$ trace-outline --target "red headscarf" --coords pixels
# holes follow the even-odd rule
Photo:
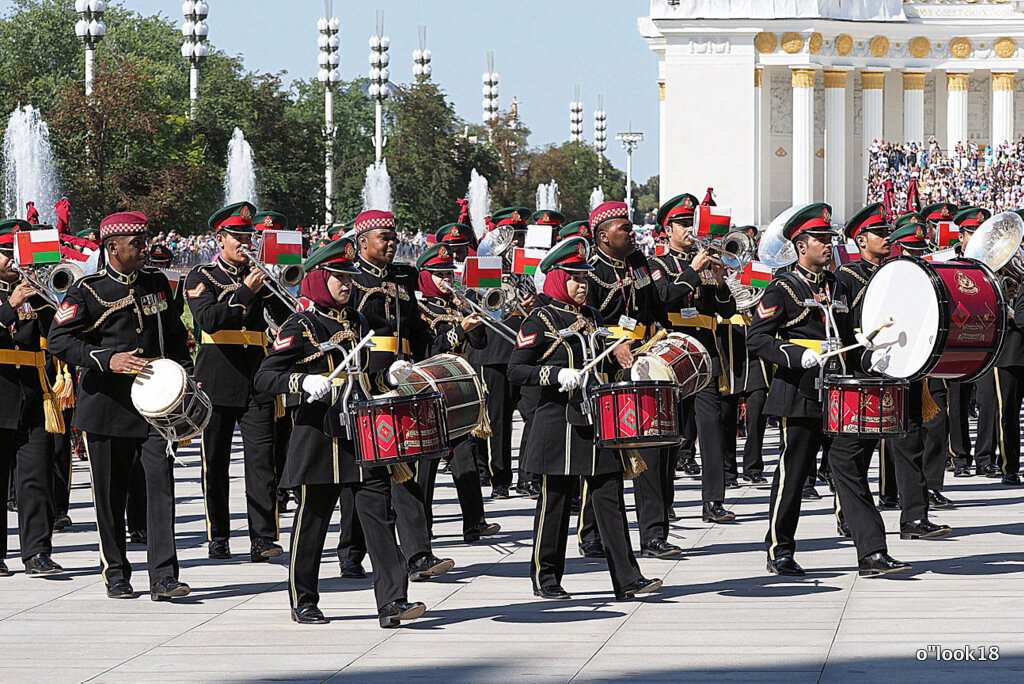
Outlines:
[[[563,269],[554,269],[546,274],[543,288],[544,294],[553,299],[569,305],[578,305],[570,296],[567,289],[567,283],[571,277],[571,273]]]
[[[341,307],[334,298],[328,287],[327,282],[331,274],[325,270],[321,269],[317,269],[306,274],[301,284],[301,295],[306,298],[321,306],[332,309],[340,309]]]
[[[423,270],[419,274],[419,289],[422,293],[424,297],[438,297],[448,299],[452,297],[451,293],[442,291],[434,282],[431,276],[431,271]]]

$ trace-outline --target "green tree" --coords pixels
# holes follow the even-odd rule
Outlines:
[[[559,187],[561,210],[568,220],[586,220],[589,214],[590,196],[595,188],[601,187],[607,197],[624,197],[624,178],[622,172],[611,166],[588,145],[568,142],[558,146],[550,146],[530,158],[528,172],[528,186],[535,189],[538,184],[555,180]],[[520,199],[531,207],[535,201],[535,195],[525,195]]]

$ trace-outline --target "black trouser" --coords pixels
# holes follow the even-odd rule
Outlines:
[[[474,460],[474,446],[471,436],[458,438],[452,450],[449,462],[451,474],[454,481],[463,519],[463,533],[467,532],[473,527],[485,522],[484,510],[480,483]],[[432,528],[433,517],[432,512],[434,491],[440,458],[421,461],[416,464],[416,477],[424,497],[424,510],[428,531]]]
[[[977,435],[975,443],[974,462],[979,469],[996,463],[996,448],[999,430],[1000,416],[995,381],[995,367],[974,382],[978,414]],[[954,455],[954,464],[969,467],[971,462],[961,462]]]
[[[540,387],[522,386],[520,390],[520,399],[518,405],[518,409],[524,421],[519,449],[517,482],[520,486],[532,481],[539,486],[541,479],[539,475],[527,472],[524,468],[529,435],[533,425],[533,419],[540,397]]]
[[[538,499],[534,523],[533,555],[531,562],[531,577],[535,589],[561,583],[564,572],[571,504],[580,476],[564,475],[542,475],[541,494]],[[623,485],[621,473],[585,476],[585,484],[605,550],[613,587],[616,592],[641,578],[641,573],[631,547],[623,494]]]
[[[366,527],[369,551],[373,568],[374,591],[378,610],[389,603],[406,600],[408,577],[405,564],[395,538],[395,522],[390,500],[391,489],[387,476],[371,477],[367,475],[367,480],[359,484],[328,484],[304,485],[299,488],[299,506],[295,515],[291,539],[289,583],[289,598],[291,607],[315,605],[319,602],[318,584],[319,572],[324,546],[333,512],[342,492],[349,492],[360,519]]]
[[[140,462],[135,462],[129,480],[126,509],[127,528],[129,532],[146,531],[146,482],[144,470]]]
[[[148,532],[147,559],[151,585],[164,577],[178,577],[178,566],[174,535],[175,511],[173,461],[167,452],[167,443],[152,428],[147,438],[114,437],[90,433],[84,436],[89,460],[99,539],[99,548],[104,582],[109,586],[120,580],[130,580],[132,570],[126,554],[125,508],[132,467],[141,460],[146,479],[147,519],[146,527]]]
[[[667,539],[669,526],[668,510],[672,503],[674,491],[674,468],[675,460],[672,455],[673,449],[665,448],[637,450],[647,465],[646,469],[632,480],[639,532],[641,544]],[[579,543],[602,542],[600,531],[587,482],[585,479],[583,487],[578,534]]]
[[[874,504],[868,483],[868,470],[873,452],[880,441],[876,439],[859,439],[845,436],[830,439],[829,459],[840,510],[851,531],[859,560],[874,553],[887,551],[884,524],[880,515]]]
[[[21,557],[26,560],[40,553],[52,554],[51,538],[54,519],[54,510],[52,501],[53,443],[51,435],[42,426],[0,430],[0,491],[8,491],[8,477],[12,474],[18,503],[18,523]],[[0,530],[0,560],[5,559],[8,549],[7,510],[3,507],[4,524]]]
[[[210,420],[202,435],[202,481],[206,507],[207,535],[209,540],[226,540],[230,536],[229,487],[229,471],[232,437],[237,423],[242,436],[244,455],[244,472],[248,523],[250,540],[259,537],[275,540],[279,539],[279,528],[274,461],[274,404],[250,404],[246,407],[214,406]]]
[[[288,444],[293,426],[294,413],[294,409],[290,407],[286,407],[283,416],[275,419],[274,438],[274,456],[275,488],[280,481],[287,458],[287,454]]]
[[[814,472],[818,453],[825,439],[820,418],[788,418],[782,417],[780,429],[780,453],[778,466],[775,471],[772,483],[769,508],[769,528],[765,541],[769,559],[776,560],[785,557],[792,557],[796,548],[795,536],[802,500],[802,491],[810,474]]]
[[[402,483],[391,482],[391,504],[396,516],[396,527],[402,551],[408,561],[412,562],[431,551],[430,535],[427,522],[422,490],[414,477]],[[350,488],[344,488],[340,493],[341,515],[341,529],[337,552],[340,563],[349,562],[361,563],[367,552],[367,544],[362,523],[355,500],[355,494]]]
[[[509,382],[507,376],[507,365],[483,365],[482,376],[487,389],[486,403],[492,434],[487,441],[487,449],[486,473],[490,478],[492,487],[510,487],[513,479],[512,470],[512,431],[513,414],[520,397],[519,387]]]
[[[692,395],[685,398],[679,403],[677,410],[679,417],[681,443],[673,455],[673,467],[676,462],[695,459],[696,455],[697,433],[694,405],[695,397]]]
[[[927,517],[928,507],[928,489],[923,469],[924,447],[924,428],[915,416],[913,396],[911,398],[907,434],[904,438],[884,440],[880,450],[880,458],[891,461],[901,512],[901,523],[913,521]],[[911,387],[911,393],[919,388],[915,382]]]
[[[925,451],[922,464],[928,489],[942,490],[947,458],[958,453],[963,457],[970,458],[971,446],[967,423],[968,418],[967,411],[973,384],[967,384],[934,379],[927,380],[932,398],[939,410],[938,415],[924,425],[924,447]]]
[[[72,430],[71,425],[74,409],[65,409],[63,413],[64,422],[67,427],[63,433],[52,435],[54,447],[54,457],[52,499],[56,517],[68,513],[70,502],[70,495],[72,483],[72,468],[74,455]]]
[[[995,386],[998,393],[997,403],[998,409],[998,438],[1000,454],[999,466],[1003,475],[1017,474],[1020,469],[1020,412],[1021,402],[1024,397],[1024,367],[995,368]]]
[[[746,440],[743,453],[743,476],[750,478],[763,475],[764,466],[762,451],[767,419],[763,412],[767,394],[766,390],[758,390],[747,395],[739,394],[722,396],[723,408],[721,423],[723,427],[723,462],[726,482],[736,483],[738,479],[737,442],[735,429],[730,431],[729,427],[738,423],[739,404],[745,397],[746,403],[745,425],[746,429]]]
[[[723,502],[725,490],[724,441],[722,432],[731,432],[734,444],[736,428],[735,419],[730,425],[723,425],[723,417],[725,410],[722,394],[719,392],[717,382],[713,382],[696,394],[694,405],[702,465],[701,481],[703,502]]]

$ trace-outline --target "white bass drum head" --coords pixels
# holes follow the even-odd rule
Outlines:
[[[909,260],[897,260],[882,264],[870,279],[863,296],[861,329],[866,334],[876,329],[890,316],[894,322],[892,326],[881,330],[873,340],[878,345],[894,343],[887,347],[887,364],[881,370],[885,375],[895,378],[907,378],[919,373],[926,367],[933,352],[939,332],[939,301],[929,273],[923,265]]]

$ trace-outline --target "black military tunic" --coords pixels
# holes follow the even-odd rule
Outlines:
[[[1024,398],[1024,296],[1019,291],[1014,299],[1012,316],[1008,316],[1008,325],[1002,349],[994,370],[995,386],[998,393],[998,442],[1000,453],[999,468],[1004,478],[1018,475],[1020,468],[1020,423],[1019,416],[1021,403]],[[979,421],[981,414],[981,399],[979,395]]]
[[[749,352],[747,341],[752,312],[743,311],[721,320],[717,329],[722,368],[721,384],[726,390],[723,396],[724,412],[723,424],[728,428],[735,423],[741,399],[745,406],[746,439],[742,456],[743,474],[746,479],[752,479],[763,475],[764,468],[763,453],[763,441],[767,420],[764,409],[772,372],[772,366]],[[737,482],[738,475],[735,432],[727,429],[725,433],[725,453],[726,482]]]
[[[174,499],[172,461],[167,451],[167,443],[131,404],[130,393],[134,375],[111,372],[109,362],[115,353],[141,350],[138,355],[150,359],[165,357],[180,363],[190,374],[194,366],[187,347],[187,331],[169,303],[172,297],[168,280],[159,270],[150,268],[124,275],[108,265],[95,274],[87,276],[72,285],[54,317],[49,336],[49,351],[69,365],[82,366],[73,425],[84,433],[92,478],[104,579],[108,586],[131,577],[131,567],[125,552],[125,503],[129,478],[134,462],[141,459],[146,481],[148,542],[147,551],[150,582],[179,575],[174,542]]]
[[[352,308],[335,309],[314,305],[309,310],[291,316],[279,330],[275,344],[255,376],[254,385],[259,391],[298,397],[281,487],[298,490],[300,502],[292,529],[289,583],[291,608],[318,604],[318,576],[324,544],[333,512],[342,490],[349,490],[367,534],[367,541],[374,568],[374,588],[378,609],[394,601],[405,601],[408,578],[404,559],[395,539],[394,514],[391,509],[390,473],[387,468],[361,468],[355,460],[353,444],[340,421],[341,399],[346,377],[337,379],[330,395],[312,403],[307,402],[301,386],[307,374],[327,375],[340,363],[343,354],[340,350],[320,351],[319,344],[333,342],[349,348],[369,331],[365,319]],[[362,393],[357,382],[349,402],[359,401]]]

